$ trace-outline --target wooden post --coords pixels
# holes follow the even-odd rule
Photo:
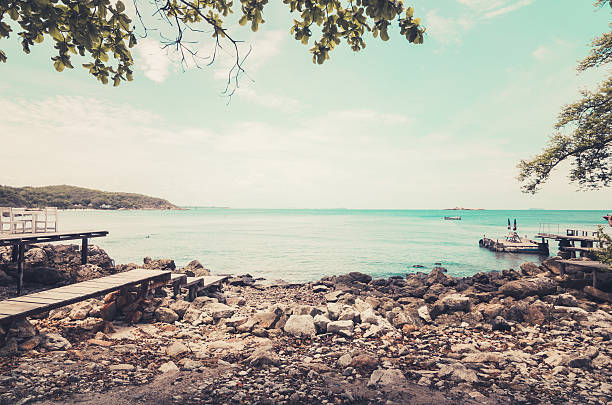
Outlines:
[[[17,294],[21,296],[23,284],[23,271],[24,253],[25,247],[23,244],[19,244],[18,246],[17,244],[18,249],[17,260],[17,267],[18,277],[17,284],[18,282],[17,289]]]
[[[597,288],[597,269],[593,268],[592,273],[592,283],[593,288]]]
[[[11,262],[16,263],[18,259],[18,245],[12,245],[11,258]]]
[[[84,238],[82,239],[81,256],[81,264],[83,265],[87,264],[88,248],[88,238]]]

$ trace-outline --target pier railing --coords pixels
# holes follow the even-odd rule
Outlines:
[[[0,233],[5,234],[31,234],[53,232],[58,232],[58,209],[55,207],[49,207],[42,209],[14,208],[10,207],[0,207]]]

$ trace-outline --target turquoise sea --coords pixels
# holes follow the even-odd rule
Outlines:
[[[347,210],[190,208],[182,211],[63,211],[59,217],[60,230],[109,230],[109,236],[91,241],[107,251],[117,263],[142,263],[143,257],[172,258],[179,267],[196,258],[214,273],[250,274],[254,276],[291,281],[317,280],[323,276],[358,271],[377,277],[399,275],[417,271],[429,271],[438,261],[454,276],[464,276],[483,271],[517,268],[522,262],[543,260],[540,256],[495,253],[479,248],[478,241],[483,235],[501,239],[507,232],[507,219],[517,219],[519,234],[533,237],[544,223],[548,230],[565,232],[566,228],[592,230],[604,222],[605,211],[522,210],[518,211],[488,210],[478,211],[412,210]],[[443,216],[462,216],[462,221],[444,221]],[[557,252],[557,244],[550,244],[551,255]],[[412,265],[424,265],[425,269],[415,269]]]

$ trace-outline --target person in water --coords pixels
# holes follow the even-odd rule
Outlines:
[[[612,215],[610,214],[609,214],[605,216],[602,217],[607,220],[610,226],[612,227]]]

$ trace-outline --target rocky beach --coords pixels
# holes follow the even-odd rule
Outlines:
[[[540,265],[527,262],[517,268],[459,278],[449,276],[443,267],[379,280],[358,272],[301,283],[255,279],[247,274],[231,276],[222,284],[200,292],[191,303],[185,295],[173,296],[171,288],[158,288],[143,298],[134,291],[116,292],[0,327],[0,404],[52,403],[119,404],[151,403],[186,404],[196,403],[303,404],[500,404],[612,404],[612,314],[610,280],[601,277],[601,290],[592,289],[590,274],[570,270],[563,276],[552,257]],[[26,293],[139,268],[166,270],[191,275],[206,275],[210,272],[196,260],[179,269],[171,259],[145,259],[142,264],[117,265],[101,248],[89,247],[89,265],[79,265],[80,253],[77,246],[46,245],[30,248],[26,253]],[[0,250],[0,300],[12,296],[15,292],[9,250]]]

